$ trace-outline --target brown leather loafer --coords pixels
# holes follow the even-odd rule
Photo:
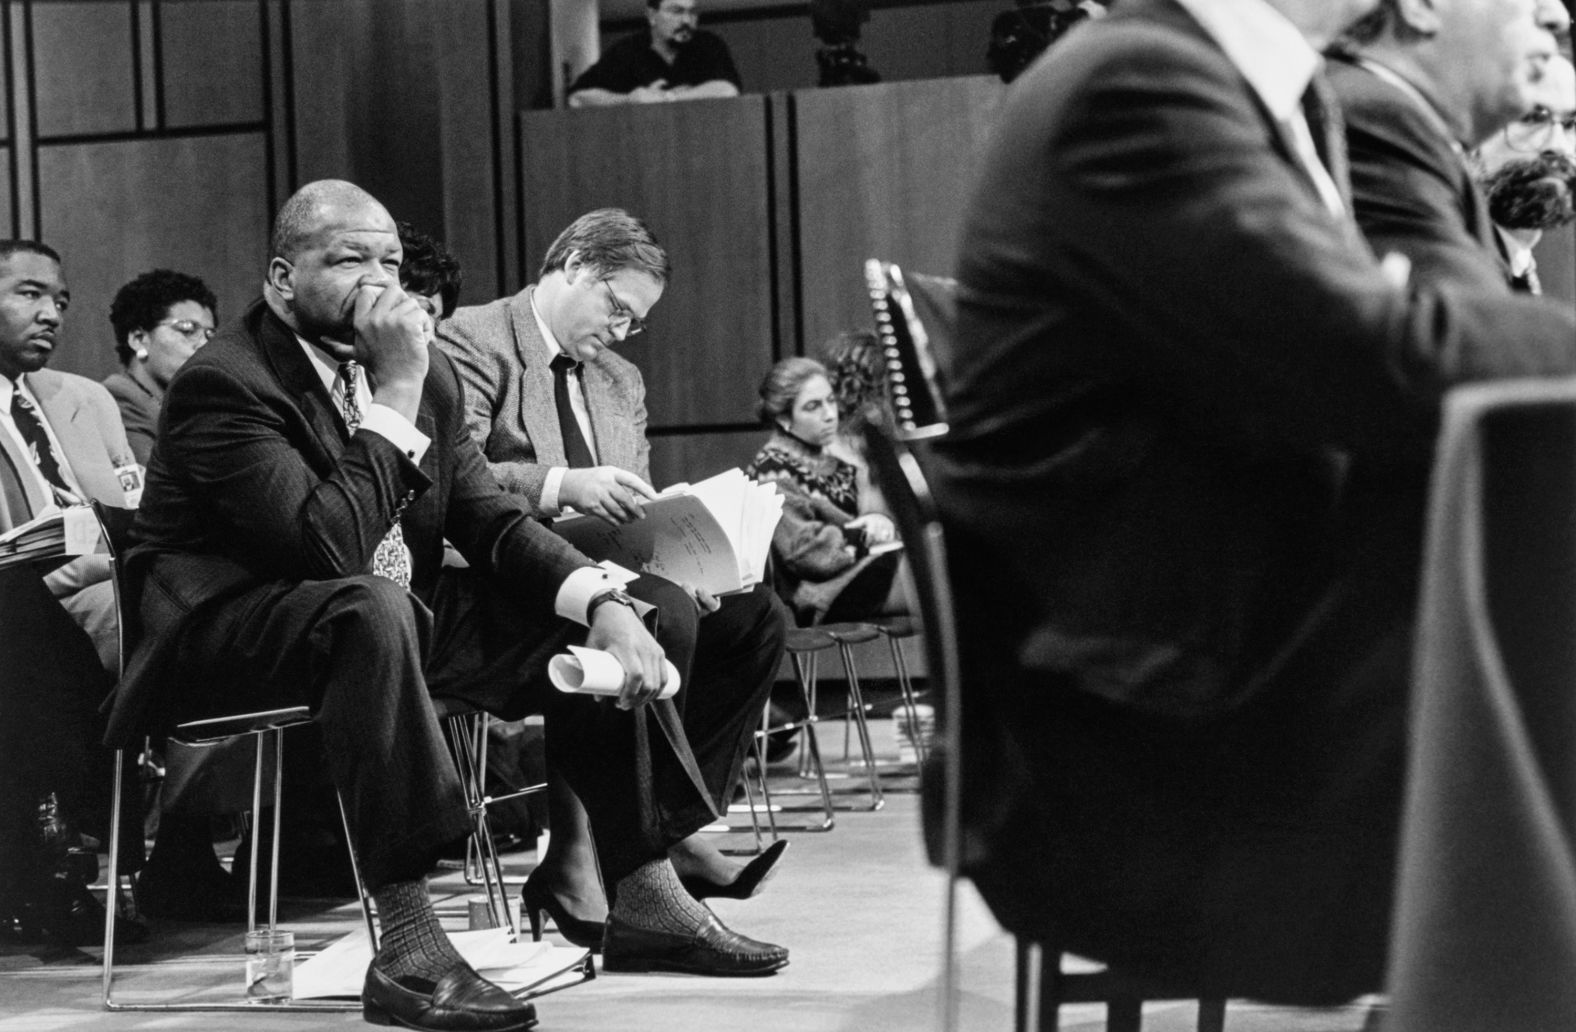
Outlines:
[[[369,967],[362,995],[364,1021],[374,1024],[435,1032],[523,1032],[538,1024],[534,1004],[516,1000],[509,993],[484,979],[466,963],[456,964],[435,983],[415,976],[391,977],[380,970],[375,962]]]
[[[603,970],[607,972],[669,972],[719,976],[755,976],[769,974],[787,965],[789,954],[786,948],[753,940],[727,929],[713,914],[697,931],[686,934],[651,931],[632,926],[611,915],[607,921],[603,944]]]

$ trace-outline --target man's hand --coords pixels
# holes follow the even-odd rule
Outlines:
[[[879,513],[870,513],[858,517],[844,524],[845,530],[849,529],[862,530],[866,546],[888,543],[896,538],[895,526],[889,518]]]
[[[659,79],[647,85],[639,87],[630,92],[628,96],[631,102],[641,103],[662,102],[670,99],[668,95],[667,83],[665,79]]]
[[[357,289],[352,317],[355,334],[353,345],[355,357],[365,368],[375,401],[393,408],[414,423],[428,363],[428,345],[432,336],[432,321],[419,305],[396,284],[364,284]]]
[[[708,615],[717,611],[720,607],[720,599],[702,588],[686,584],[680,584],[692,598],[702,616]]]
[[[627,710],[642,707],[658,695],[665,683],[664,652],[637,615],[627,606],[613,602],[604,602],[593,611],[587,647],[605,650],[614,656],[625,669],[625,681],[616,700],[617,707]]]
[[[571,507],[580,512],[596,516],[615,524],[629,523],[640,518],[645,514],[639,501],[657,498],[657,492],[641,478],[625,470],[610,465],[566,470],[559,487],[560,508]]]

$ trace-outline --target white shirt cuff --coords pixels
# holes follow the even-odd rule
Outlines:
[[[609,563],[603,565],[586,567],[573,571],[561,585],[555,600],[555,612],[561,617],[589,627],[587,608],[593,597],[610,589],[624,587],[638,575]],[[656,607],[637,599],[635,604],[636,614],[643,619]]]
[[[410,421],[390,407],[373,402],[366,409],[361,424],[362,429],[370,430],[384,437],[402,451],[414,463],[419,464],[431,442],[429,438],[418,430]]]
[[[551,467],[544,480],[542,492],[538,504],[541,514],[547,516],[556,516],[561,514],[561,507],[559,498],[561,483],[567,471],[567,467]]]

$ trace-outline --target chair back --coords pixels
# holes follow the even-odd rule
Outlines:
[[[909,441],[938,436],[947,430],[945,404],[939,392],[937,366],[926,326],[918,317],[901,269],[893,263],[870,258],[865,265],[866,280],[885,362],[888,407],[892,415],[891,432]],[[947,303],[932,306],[938,312],[951,310],[949,298]],[[950,281],[932,279],[931,283],[946,283]]]

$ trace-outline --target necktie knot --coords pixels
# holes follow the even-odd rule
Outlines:
[[[357,384],[359,363],[351,359],[339,365],[339,372],[343,393],[341,404],[341,411],[350,433],[354,434],[359,428],[363,418],[357,393]]]
[[[559,376],[577,372],[581,363],[561,351],[552,358],[550,365],[554,373]]]

